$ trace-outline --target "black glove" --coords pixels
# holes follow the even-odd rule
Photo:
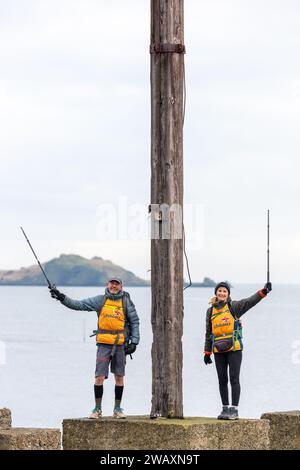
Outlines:
[[[52,287],[48,287],[50,291],[51,295],[51,297],[59,301],[63,301],[64,300],[66,296],[57,289],[55,285],[50,286]]]
[[[270,292],[272,291],[272,284],[271,282],[267,282],[262,290],[262,292],[266,295]]]
[[[133,354],[136,350],[136,344],[131,342],[125,345],[125,355],[129,355]]]
[[[204,362],[206,365],[211,364],[212,364],[212,362],[211,355],[209,354],[205,354],[204,357]]]

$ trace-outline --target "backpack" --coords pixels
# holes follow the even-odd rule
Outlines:
[[[124,328],[125,329],[124,342],[125,343],[129,341],[130,333],[131,335],[130,325],[128,321],[127,312],[127,301],[131,301],[129,293],[124,291],[124,294],[122,298],[122,306],[124,314],[125,319],[125,323]],[[99,318],[102,310],[108,297],[106,294],[104,294],[98,311],[97,312],[98,320]]]

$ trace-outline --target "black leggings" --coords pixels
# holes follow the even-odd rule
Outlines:
[[[242,359],[242,351],[231,351],[226,353],[217,353],[214,355],[217,372],[218,376],[220,393],[223,405],[229,405],[228,386],[228,365],[229,367],[229,372],[232,394],[232,405],[237,407],[239,403],[240,393],[241,389],[239,379],[240,370]]]

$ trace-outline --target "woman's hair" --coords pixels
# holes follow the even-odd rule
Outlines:
[[[217,303],[217,296],[213,296],[209,301],[209,304],[213,306]]]

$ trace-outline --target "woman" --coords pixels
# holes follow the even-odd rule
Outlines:
[[[206,319],[206,332],[204,352],[204,361],[206,365],[212,363],[211,354],[214,353],[215,360],[219,383],[219,387],[223,408],[217,419],[238,419],[238,407],[240,395],[240,386],[239,377],[242,358],[243,343],[242,342],[242,327],[240,317],[254,306],[272,290],[272,286],[269,281],[264,288],[248,298],[237,301],[232,301],[230,297],[230,285],[226,282],[220,282],[215,288],[215,295],[209,302],[212,306],[207,310]],[[231,386],[232,396],[232,406],[229,408],[228,383],[228,367]]]

